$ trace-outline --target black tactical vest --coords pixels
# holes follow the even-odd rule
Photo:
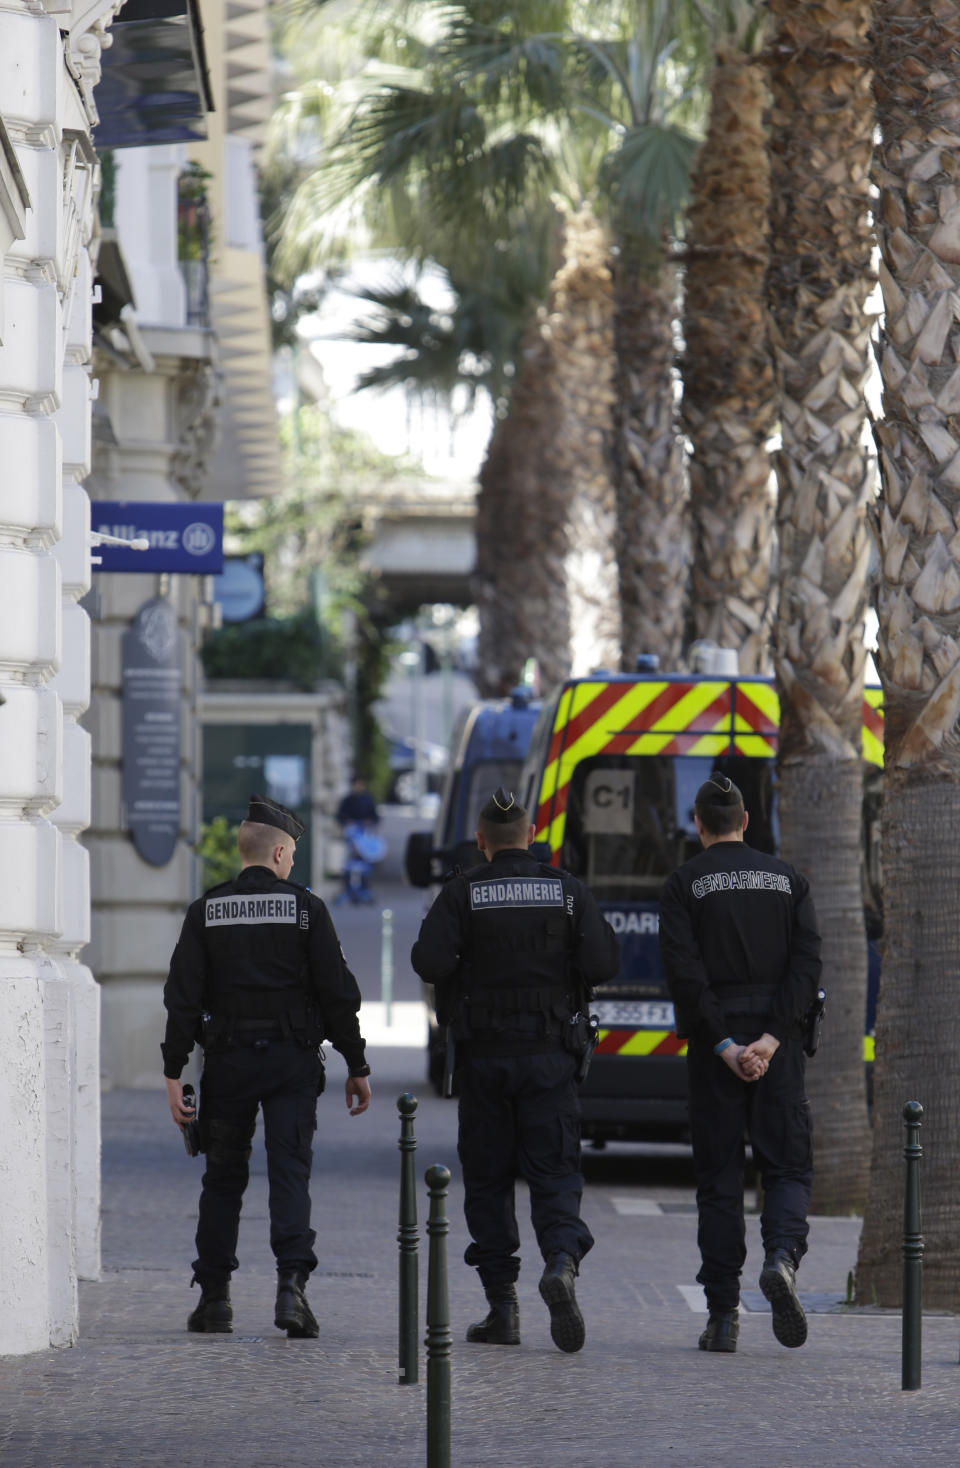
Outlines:
[[[531,1053],[558,1048],[565,1023],[572,1011],[573,1002],[570,967],[573,899],[557,870],[516,852],[465,873],[468,907],[463,996],[463,1008],[473,1053]]]
[[[233,1040],[260,1027],[279,1026],[282,1031],[304,1039],[316,1026],[310,1017],[307,984],[309,917],[309,893],[299,884],[281,881],[265,868],[253,867],[204,894],[200,900],[204,947],[208,961],[208,983],[204,1003],[213,1020],[205,1041]]]

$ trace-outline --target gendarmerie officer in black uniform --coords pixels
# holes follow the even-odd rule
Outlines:
[[[774,1335],[783,1346],[800,1347],[807,1337],[806,1319],[796,1290],[795,1271],[807,1248],[807,1219],[812,1177],[811,1123],[804,1087],[803,1018],[816,996],[820,972],[820,940],[808,882],[794,867],[743,843],[748,820],[739,788],[718,772],[697,790],[695,820],[704,850],[671,874],[660,897],[660,948],[675,1012],[677,1035],[688,1038],[689,1108],[697,1186],[701,1267],[697,1279],[705,1289],[710,1319],[698,1343],[703,1350],[734,1352],[737,1344],[740,1274],[746,1257],[743,1201],[744,1133],[748,1135],[765,1192],[761,1228],[765,1259],[759,1283],[772,1308]]]
[[[193,1281],[201,1285],[201,1299],[187,1321],[191,1332],[224,1333],[233,1329],[228,1283],[235,1268],[239,1220],[258,1108],[262,1105],[269,1180],[270,1241],[278,1271],[275,1325],[292,1337],[317,1337],[319,1328],[303,1292],[310,1273],[316,1266],[309,1188],[317,1100],[324,1074],[318,1046],[327,1036],[347,1062],[346,1101],[354,1116],[368,1109],[370,1087],[358,1017],[361,997],[324,904],[300,884],[289,880],[302,823],[285,806],[255,795],[237,835],[243,869],[236,878],[210,889],[188,909],[163,992],[168,1024],[162,1049],[168,1098],[174,1122],[181,1127],[193,1114],[184,1108],[180,1075],[196,1040],[204,1049],[199,1123],[207,1163],[202,1182]]]
[[[520,1344],[516,1281],[520,1266],[514,1188],[518,1173],[528,1182],[533,1224],[546,1265],[538,1288],[550,1312],[551,1336],[561,1350],[574,1353],[585,1343],[585,1328],[574,1290],[579,1263],[595,1241],[580,1215],[581,1187],[576,1031],[583,1038],[590,985],[614,978],[620,963],[618,943],[587,889],[571,875],[536,861],[527,849],[535,834],[526,812],[509,793],[499,789],[481,811],[476,841],[487,862],[449,879],[425,918],[411,956],[414,969],[436,988],[438,1017],[454,1019],[459,1083],[459,1152],[464,1180],[466,1221],[472,1240],[464,1259],[478,1270],[491,1309],[486,1319],[469,1327],[467,1341]],[[571,1021],[582,1010],[579,1026]]]

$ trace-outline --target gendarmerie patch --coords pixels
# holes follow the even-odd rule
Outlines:
[[[792,890],[790,879],[787,874],[760,870],[750,870],[736,869],[729,872],[709,873],[693,881],[691,890],[694,896],[700,898],[720,891],[778,891],[790,894]]]
[[[519,876],[497,880],[471,882],[469,887],[471,909],[475,911],[496,909],[526,907],[562,907],[564,903],[562,883],[558,879]]]
[[[235,925],[276,924],[297,924],[297,901],[295,895],[289,894],[265,895],[261,894],[208,898],[205,905],[205,927]]]

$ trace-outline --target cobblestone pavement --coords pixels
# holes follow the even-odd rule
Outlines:
[[[459,1468],[589,1465],[605,1468],[719,1465],[956,1465],[960,1323],[950,1316],[925,1318],[923,1388],[910,1394],[900,1391],[900,1321],[894,1314],[822,1313],[842,1297],[856,1250],[858,1220],[815,1220],[801,1281],[813,1312],[807,1347],[791,1352],[777,1346],[756,1280],[760,1253],[756,1218],[751,1220],[740,1346],[736,1356],[703,1355],[695,1347],[703,1317],[695,1287],[695,1216],[687,1159],[619,1149],[587,1156],[584,1211],[598,1239],[577,1289],[587,1321],[587,1346],[575,1357],[554,1350],[536,1284],[540,1269],[528,1220],[523,1216],[522,1347],[467,1347],[466,1324],[482,1312],[478,1283],[461,1262],[465,1240],[455,1152],[455,1107],[428,1094],[417,1049],[374,1048],[375,1106],[365,1118],[347,1117],[335,1056],[330,1087],[321,1102],[313,1194],[320,1263],[309,1293],[322,1327],[319,1341],[289,1341],[272,1326],[273,1272],[268,1246],[264,1156],[258,1135],[240,1239],[241,1267],[234,1284],[235,1334],[222,1337],[189,1336],[184,1321],[197,1295],[188,1288],[200,1166],[183,1152],[160,1091],[110,1092],[104,1098],[103,1279],[81,1285],[81,1334],[75,1348],[0,1361],[0,1462],[13,1468],[131,1468],[227,1464],[234,1468],[409,1468],[425,1464],[426,1361],[421,1351],[419,1385],[397,1384],[398,1094],[410,1088],[419,1096],[417,1170],[420,1187],[421,1308],[427,1296],[423,1174],[433,1161],[451,1165],[449,1272],[452,1331],[452,1463]]]

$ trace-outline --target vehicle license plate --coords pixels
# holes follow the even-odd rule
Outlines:
[[[672,1029],[674,1023],[674,1010],[672,1002],[665,1001],[599,1001],[591,1006],[591,1012],[596,1013],[602,1027],[644,1027]]]

